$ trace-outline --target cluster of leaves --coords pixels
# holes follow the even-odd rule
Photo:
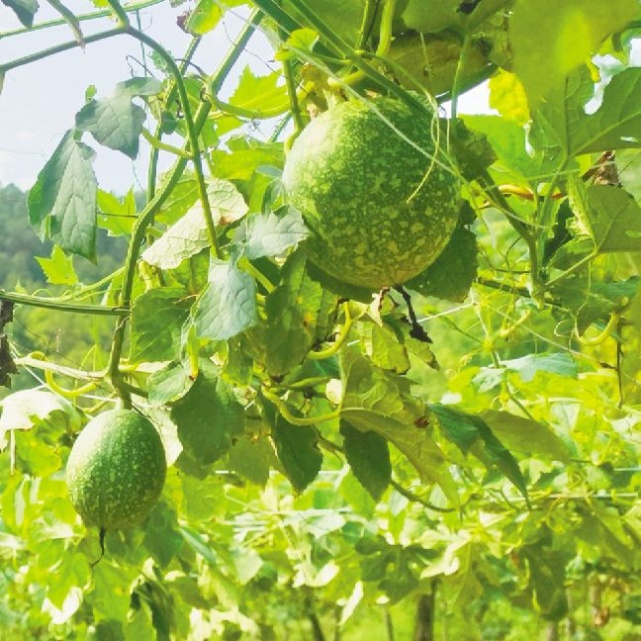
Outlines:
[[[435,597],[438,625],[466,639],[482,634],[513,634],[532,639],[544,621],[567,619],[572,630],[601,628],[617,640],[639,622],[641,516],[635,502],[639,484],[638,402],[641,353],[637,287],[641,246],[640,183],[625,154],[639,146],[641,75],[627,59],[640,11],[636,0],[611,2],[606,11],[598,0],[420,3],[399,3],[401,14],[359,22],[355,33],[336,34],[331,25],[332,2],[287,1],[225,2],[200,1],[183,25],[196,39],[209,36],[229,11],[250,8],[246,27],[217,71],[188,76],[162,46],[129,24],[128,10],[112,1],[118,27],[83,38],[78,20],[62,9],[79,45],[125,33],[152,49],[161,79],[134,77],[119,84],[108,98],[90,93],[28,195],[28,217],[41,238],[53,242],[52,255],[39,261],[51,284],[69,288],[59,297],[2,292],[3,300],[113,319],[113,336],[93,371],[22,354],[16,364],[44,370],[47,388],[13,393],[2,402],[0,437],[8,453],[0,468],[3,625],[25,636],[46,628],[57,638],[260,638],[322,638],[322,628],[335,624],[356,641],[362,618],[384,616],[419,595]],[[404,287],[374,294],[341,285],[312,266],[304,250],[308,229],[278,187],[285,156],[282,128],[345,94],[364,101],[372,90],[416,102],[397,82],[398,65],[379,48],[389,26],[401,21],[401,33],[418,32],[432,43],[459,37],[457,61],[491,34],[495,56],[482,60],[497,116],[465,116],[448,122],[446,140],[465,181],[460,225],[438,262]],[[107,557],[92,569],[100,550],[71,507],[62,476],[69,448],[84,421],[116,398],[149,416],[162,434],[171,466],[163,498],[143,527],[106,535]],[[152,145],[150,181],[144,203],[107,194],[97,186],[89,140],[134,159],[143,137]],[[231,97],[222,101],[220,90],[261,18],[283,69],[258,77],[245,68]],[[68,255],[101,261],[95,244],[100,230],[129,244],[123,265],[96,283],[82,284]],[[596,52],[619,59],[621,68],[595,96]],[[256,138],[246,123],[280,115],[271,139]],[[589,585],[594,615],[590,620],[573,606]],[[45,51],[0,66],[0,76],[52,53]],[[162,177],[154,173],[160,153],[175,154],[175,165]],[[6,2],[29,27],[37,6]],[[455,64],[445,93],[456,97],[460,64]],[[360,33],[368,25],[379,25],[378,37]]]

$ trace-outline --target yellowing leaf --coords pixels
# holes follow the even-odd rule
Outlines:
[[[489,83],[490,94],[489,101],[490,107],[497,110],[504,118],[515,122],[520,125],[526,124],[530,119],[530,114],[526,94],[523,85],[515,74],[501,69],[500,72],[490,78]]]

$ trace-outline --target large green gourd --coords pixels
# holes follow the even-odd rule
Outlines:
[[[132,410],[112,410],[99,415],[89,422],[74,443],[67,462],[66,479],[72,503],[86,524],[98,526],[102,531],[128,527],[141,523],[158,500],[164,484],[167,466],[164,448],[158,433],[149,420]]]
[[[437,148],[433,136],[435,124],[428,110],[414,109],[395,99],[380,97],[370,100],[352,100],[338,104],[312,121],[296,140],[287,158],[282,179],[289,202],[301,212],[312,234],[308,242],[312,261],[325,272],[345,282],[375,290],[388,286],[399,285],[420,273],[435,261],[446,245],[457,223],[460,199],[460,186],[456,171],[442,148],[444,141]]]

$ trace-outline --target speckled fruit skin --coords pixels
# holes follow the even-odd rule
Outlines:
[[[99,415],[89,422],[74,443],[67,462],[66,479],[71,501],[87,526],[95,525],[104,530],[125,528],[141,523],[158,500],[164,484],[167,466],[164,448],[158,433],[149,420],[132,410],[112,410]]]
[[[371,100],[352,100],[341,103],[314,119],[296,140],[287,158],[282,179],[289,203],[300,211],[312,233],[308,243],[311,259],[321,269],[344,282],[374,290],[400,284],[417,275],[434,262],[446,245],[457,223],[460,185],[449,160],[440,149],[436,154],[438,163],[431,163],[436,147],[431,133],[433,125],[431,115],[425,111],[413,110],[400,101],[384,97]]]

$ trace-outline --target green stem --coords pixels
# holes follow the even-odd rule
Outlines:
[[[84,46],[84,37],[77,18],[60,0],[47,0],[50,5],[62,16],[64,21],[70,28],[80,46]]]
[[[470,35],[466,34],[460,51],[451,91],[451,119],[450,119],[453,135],[456,135],[458,106],[459,88],[463,73],[463,68],[470,49],[471,39]]]
[[[56,54],[73,49],[80,46],[79,41],[73,40],[53,46],[43,50],[21,57],[0,65],[0,75],[12,70],[32,63]],[[113,29],[89,35],[84,38],[84,44],[86,45],[126,33],[123,27]]]
[[[214,96],[216,96],[238,59],[244,49],[253,35],[256,28],[263,19],[263,14],[259,11],[255,10],[251,14],[233,46],[220,64],[218,68],[207,80],[208,91]],[[257,1],[255,4],[260,5]]]
[[[119,25],[125,28],[129,26],[129,19],[126,13],[123,9],[118,0],[106,0],[113,12],[117,19]]]
[[[130,306],[135,276],[136,264],[140,249],[145,236],[146,230],[153,220],[157,212],[176,186],[186,167],[188,160],[181,157],[174,166],[167,180],[159,191],[149,202],[138,218],[132,230],[132,235],[125,261],[125,269],[123,278],[121,303],[126,309]],[[260,16],[254,13],[244,28],[235,44],[231,49],[210,81],[210,86],[220,86],[244,49],[255,28],[260,21]],[[119,364],[125,337],[126,323],[122,322],[117,325],[114,333],[108,368],[111,379],[115,386],[122,384],[119,373]],[[200,131],[205,124],[211,108],[211,103],[203,101],[194,117],[192,125],[194,134]],[[178,82],[178,91],[181,86],[184,92],[184,83]],[[123,392],[127,390],[120,388]]]
[[[187,92],[180,70],[173,58],[162,45],[144,33],[129,26],[126,32],[151,48],[163,59],[176,83],[176,87],[180,100],[189,141],[189,152],[194,168],[200,200],[203,208],[203,212],[212,249],[214,256],[219,257],[220,253],[215,224],[207,191],[207,187],[202,168],[202,161],[199,146],[198,132],[195,127]]]
[[[288,111],[289,107],[289,103],[284,103],[280,106],[265,110],[256,110],[238,106],[222,101],[216,97],[212,96],[211,100],[216,108],[224,115],[230,115],[245,119],[256,120],[260,120],[278,117]]]
[[[0,34],[0,40],[6,38],[29,33],[49,28],[63,25],[68,22],[64,19],[56,19],[36,24],[30,27],[22,27]],[[108,9],[95,12],[91,12],[84,14],[76,15],[75,19],[79,22],[94,20],[109,17],[113,14],[112,10]],[[121,7],[126,12],[133,12],[144,9],[166,1],[164,0],[146,0],[146,1]]]
[[[324,415],[304,417],[299,417],[292,414],[283,400],[277,396],[263,389],[263,393],[266,399],[273,403],[278,409],[283,418],[292,425],[301,426],[314,426],[318,424],[340,418],[340,409]]]
[[[365,47],[370,35],[375,16],[378,3],[374,0],[366,0],[366,3],[362,18],[361,24],[359,30],[357,42],[355,44],[355,49],[359,50]]]
[[[556,277],[548,281],[545,285],[545,289],[548,290],[561,281],[568,277],[568,276],[582,268],[585,265],[593,260],[598,256],[598,252],[592,252],[580,260],[569,268],[564,271]]]
[[[159,154],[159,149],[152,145],[149,161],[149,166],[147,180],[147,198],[151,199],[155,196]],[[201,42],[200,37],[194,37],[190,43],[180,67],[181,78],[189,66],[198,46]],[[174,81],[167,93],[165,100],[165,105],[169,106],[176,97],[177,83]],[[162,128],[162,123],[159,122],[156,129],[155,138],[160,141],[163,133]]]
[[[442,508],[434,505],[423,499],[409,489],[405,488],[394,479],[390,479],[390,485],[400,494],[412,502],[418,503],[430,510],[442,513],[449,513],[457,511],[453,508]]]
[[[286,58],[283,62],[283,71],[285,76],[287,92],[289,98],[291,115],[292,115],[294,122],[295,132],[299,133],[304,129],[305,124],[300,107],[296,83],[290,58]]]
[[[145,128],[143,126],[142,131],[142,135],[154,150],[161,150],[183,158],[191,158],[191,155],[180,149],[169,144],[165,143],[160,140]]]
[[[397,0],[384,0],[384,5],[381,20],[379,34],[379,40],[375,55],[381,59],[388,55],[393,37],[393,22],[396,5]],[[335,79],[330,78],[328,84],[338,88],[345,85],[353,85],[365,78],[366,75],[362,68],[355,72],[346,76]]]
[[[96,305],[83,305],[59,300],[33,296],[0,290],[0,300],[4,300],[19,304],[60,311],[94,315],[99,316],[115,316],[126,317],[129,313],[128,309],[124,307],[107,307]]]
[[[309,352],[308,357],[311,360],[323,360],[334,356],[341,348],[347,339],[352,326],[353,322],[349,309],[349,303],[344,303],[343,307],[345,319],[339,335],[333,344],[324,350]]]
[[[105,376],[107,371],[101,371],[93,372],[80,370],[64,366],[45,360],[45,355],[40,352],[34,352],[23,357],[16,359],[16,365],[34,368],[46,372],[50,372],[64,377],[82,381],[101,381]]]
[[[484,190],[490,200],[501,210],[505,212],[507,221],[525,242],[528,248],[528,252],[530,260],[530,275],[532,283],[532,299],[539,304],[542,302],[542,287],[538,255],[537,242],[528,225],[524,223],[511,207],[497,185],[494,182],[486,169],[484,169],[479,176],[477,180]]]
[[[239,262],[239,267],[249,274],[262,285],[269,295],[274,289],[274,286],[270,280],[245,257],[243,257]]]

